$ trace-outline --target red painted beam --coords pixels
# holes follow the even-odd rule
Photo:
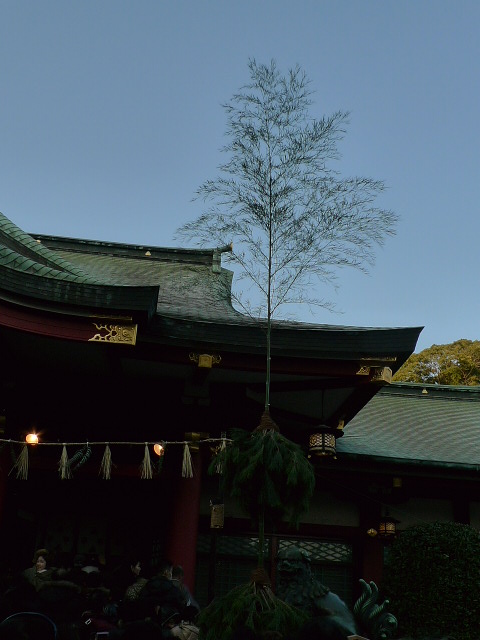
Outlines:
[[[111,324],[117,320],[111,318],[83,317],[55,314],[39,310],[11,305],[0,301],[0,326],[49,337],[53,337],[76,341],[87,342],[99,332],[94,323]],[[128,321],[124,318],[123,323]]]

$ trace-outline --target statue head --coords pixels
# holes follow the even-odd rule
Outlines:
[[[293,545],[280,551],[278,555],[278,560],[277,571],[284,577],[299,573],[311,573],[311,562],[310,555],[305,550]]]

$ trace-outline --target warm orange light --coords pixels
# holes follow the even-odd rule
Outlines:
[[[164,445],[161,443],[155,443],[153,448],[156,455],[159,456],[159,457],[164,455],[165,449]]]
[[[26,443],[29,444],[36,445],[38,442],[38,435],[34,433],[28,433],[26,437]]]

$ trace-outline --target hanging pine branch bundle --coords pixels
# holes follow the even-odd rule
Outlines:
[[[294,637],[307,618],[307,614],[277,598],[271,589],[268,577],[263,571],[257,570],[252,575],[251,581],[247,584],[232,589],[225,595],[212,601],[210,605],[200,613],[197,622],[202,640],[228,640],[236,629],[246,626],[260,635],[269,632],[281,633],[283,637]]]
[[[82,448],[77,450],[73,456],[68,460],[68,464],[70,468],[72,473],[82,466],[87,463],[91,456],[92,450],[90,444],[87,442]]]
[[[274,523],[285,517],[293,524],[297,526],[300,517],[308,508],[315,484],[315,478],[313,468],[299,445],[291,441],[273,429],[257,429],[253,433],[240,429],[234,429],[231,434],[232,442],[226,449],[220,450],[210,464],[210,472],[214,472],[221,464],[223,471],[220,481],[225,494],[235,498],[252,518],[258,521],[264,513],[267,522]]]

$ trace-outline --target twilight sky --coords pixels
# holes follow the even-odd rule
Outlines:
[[[310,322],[364,326],[425,326],[416,350],[462,338],[480,339],[480,299],[478,289],[480,221],[479,210],[480,159],[480,3],[476,0],[241,0],[41,0],[0,0],[0,211],[26,232],[159,246],[173,246],[176,227],[200,214],[202,203],[191,201],[196,189],[206,179],[217,177],[226,122],[221,105],[248,79],[247,58],[267,63],[274,58],[282,72],[298,63],[307,72],[315,92],[311,115],[318,117],[339,110],[351,111],[349,130],[341,146],[342,158],[338,168],[345,175],[363,175],[384,180],[389,187],[377,203],[401,215],[397,233],[377,254],[376,265],[368,275],[346,270],[339,273],[339,291],[321,291],[342,313],[298,311],[297,319]]]

